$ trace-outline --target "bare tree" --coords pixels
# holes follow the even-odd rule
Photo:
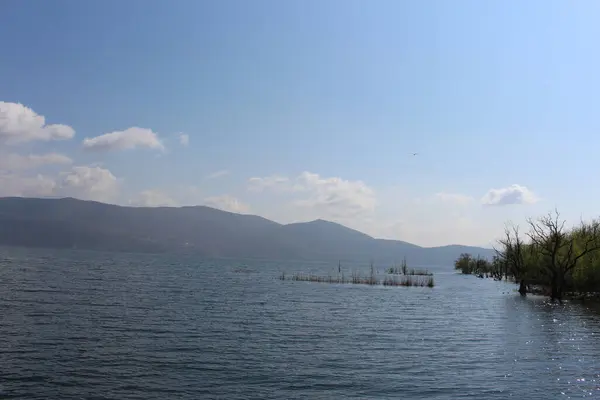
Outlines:
[[[504,261],[498,256],[498,252],[496,250],[496,254],[492,257],[492,260],[490,264],[490,273],[493,278],[498,281],[502,281],[503,277],[504,277],[505,265]]]
[[[515,279],[515,281],[519,283],[519,293],[523,296],[525,296],[527,292],[527,286],[526,279],[527,271],[524,254],[525,250],[525,245],[519,233],[519,227],[514,225],[508,226],[505,227],[505,237],[497,241],[503,249],[499,250],[494,248],[497,256],[500,261],[507,269],[505,272],[508,276],[508,273],[512,274]]]
[[[565,229],[566,221],[560,219],[560,213],[556,210],[535,221],[529,219],[528,223],[531,229],[528,235],[534,250],[544,257],[542,261],[542,272],[550,278],[551,292],[551,298],[561,300],[565,287],[565,278],[576,266],[578,261],[586,255],[600,249],[600,223],[595,220],[587,224],[582,221],[579,227],[571,231]]]

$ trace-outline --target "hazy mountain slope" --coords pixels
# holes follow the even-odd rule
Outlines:
[[[448,246],[433,248],[424,248],[407,242],[375,239],[365,234],[338,224],[323,220],[283,225],[258,216],[230,213],[203,206],[174,208],[170,207],[151,208],[118,206],[69,198],[60,199],[0,198],[0,245],[66,248],[74,247],[112,251],[155,252],[184,252],[206,257],[218,257],[314,260],[335,261],[339,260],[388,262],[399,261],[405,256],[411,264],[450,264],[462,251],[486,256],[491,254],[491,250],[458,246]]]
[[[325,260],[332,259],[346,259],[350,260],[364,258],[360,255],[370,254],[374,243],[374,239],[363,233],[332,222],[321,220],[316,220],[310,222],[289,224],[282,227],[280,235],[295,243],[303,245],[304,251],[314,255],[311,257]]]
[[[11,244],[19,244],[18,240],[10,238],[10,229],[24,230],[18,226],[27,227],[28,237],[23,239],[26,246],[98,248],[108,250],[119,250],[130,245],[130,251],[147,251],[145,243],[153,243],[156,251],[193,251],[205,256],[258,257],[265,255],[272,256],[287,256],[284,246],[273,246],[260,238],[268,231],[281,225],[263,218],[250,215],[241,215],[219,211],[208,207],[158,208],[145,208],[123,207],[73,199],[30,199],[6,198],[0,200],[0,232],[4,233],[0,238],[0,243]],[[57,231],[56,238],[48,238],[47,233],[54,226]],[[113,237],[121,237],[121,242],[114,243]],[[144,243],[141,249],[137,249],[138,243]]]

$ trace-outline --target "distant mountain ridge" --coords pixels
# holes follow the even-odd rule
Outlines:
[[[110,251],[149,252],[181,252],[195,254],[201,257],[228,257],[244,259],[294,260],[374,262],[394,262],[406,257],[411,265],[451,265],[460,253],[467,252],[487,257],[493,255],[493,250],[479,247],[455,245],[427,248],[401,241],[376,239],[368,235],[333,222],[322,220],[284,225],[259,216],[232,213],[204,206],[172,207],[127,207],[71,198],[51,199],[6,197],[0,199],[0,245],[58,248],[73,248]]]

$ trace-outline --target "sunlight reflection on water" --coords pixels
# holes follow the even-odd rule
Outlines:
[[[512,285],[456,274],[431,267],[436,279],[436,288],[392,288],[279,281],[280,272],[320,271],[324,274],[338,267],[314,264],[219,261],[203,262],[194,258],[64,251],[4,249],[0,261],[0,365],[4,366],[0,381],[1,397],[29,399],[55,398],[72,399],[103,394],[104,398],[226,398],[297,399],[364,398],[459,399],[552,398],[563,395],[573,399],[600,396],[600,315],[592,306],[573,303],[553,304],[538,296],[519,297]]]

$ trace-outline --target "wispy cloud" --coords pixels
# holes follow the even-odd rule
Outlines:
[[[323,177],[318,174],[305,171],[294,179],[284,176],[275,175],[264,177],[253,177],[248,180],[248,189],[257,192],[283,193],[295,197],[290,206],[299,213],[314,218],[333,218],[337,220],[359,216],[365,216],[373,213],[377,204],[376,196],[374,190],[363,182],[346,180],[338,177]]]
[[[189,144],[189,135],[187,134],[180,134],[179,137],[179,141],[182,146],[188,146]]]
[[[127,150],[138,148],[146,148],[164,150],[164,146],[156,133],[149,129],[136,127],[132,127],[125,130],[108,133],[92,138],[85,138],[83,142],[83,148],[92,151],[104,151]]]
[[[435,194],[435,198],[445,203],[450,203],[458,205],[467,205],[472,203],[474,199],[470,196],[456,193],[439,192]]]
[[[271,190],[286,188],[290,184],[290,180],[288,177],[276,175],[264,177],[253,177],[248,180],[248,190],[255,191],[259,192],[268,189],[273,189]]]
[[[64,155],[55,153],[42,154],[38,155],[34,154],[25,155],[13,154],[10,153],[6,154],[0,153],[0,170],[23,170],[34,169],[46,165],[67,165],[73,163],[72,159]]]
[[[248,212],[250,209],[250,207],[236,198],[228,195],[223,195],[221,196],[217,196],[209,197],[204,199],[204,203],[208,206],[231,212],[240,213]]]
[[[142,207],[156,207],[175,206],[177,205],[176,201],[172,199],[169,195],[159,190],[146,190],[139,193],[135,198],[130,200],[129,203],[130,205]]]
[[[207,179],[214,179],[222,177],[229,175],[230,172],[227,170],[220,170],[216,171],[207,175],[206,178]]]

